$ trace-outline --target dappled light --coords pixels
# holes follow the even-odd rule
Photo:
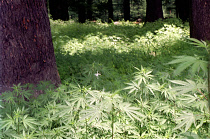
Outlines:
[[[189,39],[189,26],[181,22],[177,19],[169,19],[165,20],[159,20],[153,23],[135,25],[129,22],[121,22],[120,24],[92,23],[79,24],[71,21],[55,21],[51,20],[51,28],[57,67],[62,83],[58,88],[49,82],[42,81],[36,86],[29,84],[23,85],[19,84],[13,86],[14,90],[2,93],[2,98],[4,101],[0,104],[3,108],[1,114],[0,129],[3,131],[2,136],[16,137],[29,136],[32,138],[93,138],[97,139],[108,138],[146,138],[144,139],[165,138],[183,138],[187,136],[198,138],[207,138],[209,134],[208,120],[205,118],[209,116],[207,101],[207,73],[208,43],[194,39]],[[44,93],[35,98],[30,94],[35,90]]]

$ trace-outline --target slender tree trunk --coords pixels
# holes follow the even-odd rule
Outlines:
[[[146,0],[147,4],[146,13],[146,21],[144,22],[153,22],[159,19],[159,18],[163,18],[162,2],[162,0]]]
[[[176,18],[179,18],[179,5],[178,7],[179,3],[179,0],[175,0],[175,4],[176,8],[175,6],[176,12]]]
[[[91,22],[93,19],[92,15],[93,13],[92,7],[93,1],[93,0],[87,0],[87,6],[88,4],[87,11],[87,20],[88,18]]]
[[[177,18],[180,18],[183,22],[184,20],[184,22],[188,20],[189,18],[190,8],[189,10],[190,6],[190,0],[177,0],[175,1],[176,9],[176,14]]]
[[[108,0],[108,22],[111,23],[113,19],[113,5],[112,0]]]
[[[69,20],[68,7],[68,5],[67,0],[49,0],[49,5],[50,13],[53,19],[56,20],[60,19],[65,21]]]
[[[125,21],[130,20],[130,0],[124,0],[123,6],[124,8],[124,19]]]
[[[85,23],[86,19],[86,13],[85,0],[81,0],[79,1],[78,10],[78,17],[79,23]]]
[[[50,81],[55,84],[59,84],[60,80],[56,65],[53,46],[51,36],[50,26],[45,0],[1,0],[0,3],[0,92],[7,90],[14,84],[22,83],[23,84],[28,83],[32,83],[36,84],[40,81]]]

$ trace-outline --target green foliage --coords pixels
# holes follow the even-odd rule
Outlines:
[[[180,74],[180,73],[186,69],[191,66],[191,68],[189,70],[189,74],[190,72],[193,76],[196,72],[197,74],[201,68],[202,69],[204,74],[207,75],[207,70],[208,62],[200,59],[201,58],[199,58],[195,56],[177,56],[175,57],[176,59],[168,63],[169,64],[175,64],[180,63],[176,70],[174,70],[174,74],[175,76]]]
[[[48,82],[41,82],[37,86],[28,84],[24,85],[19,84],[13,86],[13,91],[4,92],[1,97],[0,120],[0,138],[8,139],[13,138],[17,139],[28,138],[41,138],[45,139],[58,138],[66,139],[91,138],[99,139],[112,138],[120,139],[125,138],[139,138],[152,139],[156,138],[167,139],[196,138],[210,138],[209,130],[210,126],[209,121],[210,115],[207,103],[208,101],[206,60],[207,58],[208,44],[203,41],[199,41],[194,39],[187,39],[189,34],[186,26],[176,19],[170,19],[166,21],[158,21],[154,23],[149,23],[143,27],[142,25],[134,25],[128,22],[123,22],[119,25],[97,24],[88,23],[83,25],[72,22],[67,22],[51,21],[53,41],[58,68],[62,80],[62,84],[57,88]],[[43,93],[37,97],[36,93]],[[199,46],[199,48],[191,46],[193,45]]]

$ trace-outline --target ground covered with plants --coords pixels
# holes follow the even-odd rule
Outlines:
[[[88,22],[84,24],[80,24],[70,21],[66,22],[56,21],[51,21],[51,27],[56,59],[57,64],[62,83],[58,88],[48,82],[41,82],[36,87],[30,84],[24,85],[19,84],[13,87],[14,91],[3,93],[1,97],[0,122],[0,138],[7,139],[15,138],[20,139],[32,139],[36,138],[43,139],[135,139],[205,139],[210,138],[209,125],[210,114],[208,107],[207,75],[208,43],[189,38],[189,28],[188,24],[183,24],[179,19],[168,19],[157,21],[153,23],[141,24],[136,25],[130,22],[121,22],[117,25],[98,22],[94,23]],[[43,94],[34,99],[31,95],[34,90],[41,91]]]

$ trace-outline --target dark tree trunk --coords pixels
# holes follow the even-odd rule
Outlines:
[[[50,25],[46,7],[45,0],[2,0],[0,3],[0,67],[0,92],[7,90],[14,84],[22,83],[23,84],[28,83],[32,83],[36,84],[40,81],[50,81],[55,84],[60,84],[60,78],[57,70],[55,58],[54,54],[54,50],[51,37]]]
[[[113,19],[113,5],[112,0],[108,0],[108,22],[111,23],[112,23]]]
[[[190,24],[190,37],[199,39],[200,40],[210,40],[210,0],[191,0],[190,3],[191,7]]]
[[[53,19],[56,20],[60,19],[61,20],[65,21],[69,20],[68,8],[68,4],[67,0],[49,0],[49,5],[50,13]]]
[[[85,23],[86,19],[86,13],[85,0],[80,0],[78,7],[78,19],[80,23]]]
[[[130,0],[124,0],[123,6],[124,8],[124,19],[125,21],[130,20]]]
[[[87,0],[87,7],[88,5],[87,10],[87,20],[88,18],[91,22],[93,19],[92,15],[93,13],[92,8],[93,0]]]
[[[175,0],[175,4],[176,14],[176,18],[179,18],[179,0]]]
[[[189,5],[190,0],[177,0],[175,1],[176,9],[176,14],[177,18],[180,18],[183,22],[184,20],[184,22],[188,20],[189,18],[190,8],[189,10],[190,6],[190,3]]]
[[[210,0],[190,0],[190,36],[191,38],[195,38],[199,40],[210,41]],[[209,51],[208,74],[208,93],[209,91],[208,98],[208,106],[210,111],[210,49]]]
[[[153,22],[159,19],[159,18],[163,18],[162,4],[162,0],[146,0],[147,4],[146,13],[146,21],[144,22]]]

